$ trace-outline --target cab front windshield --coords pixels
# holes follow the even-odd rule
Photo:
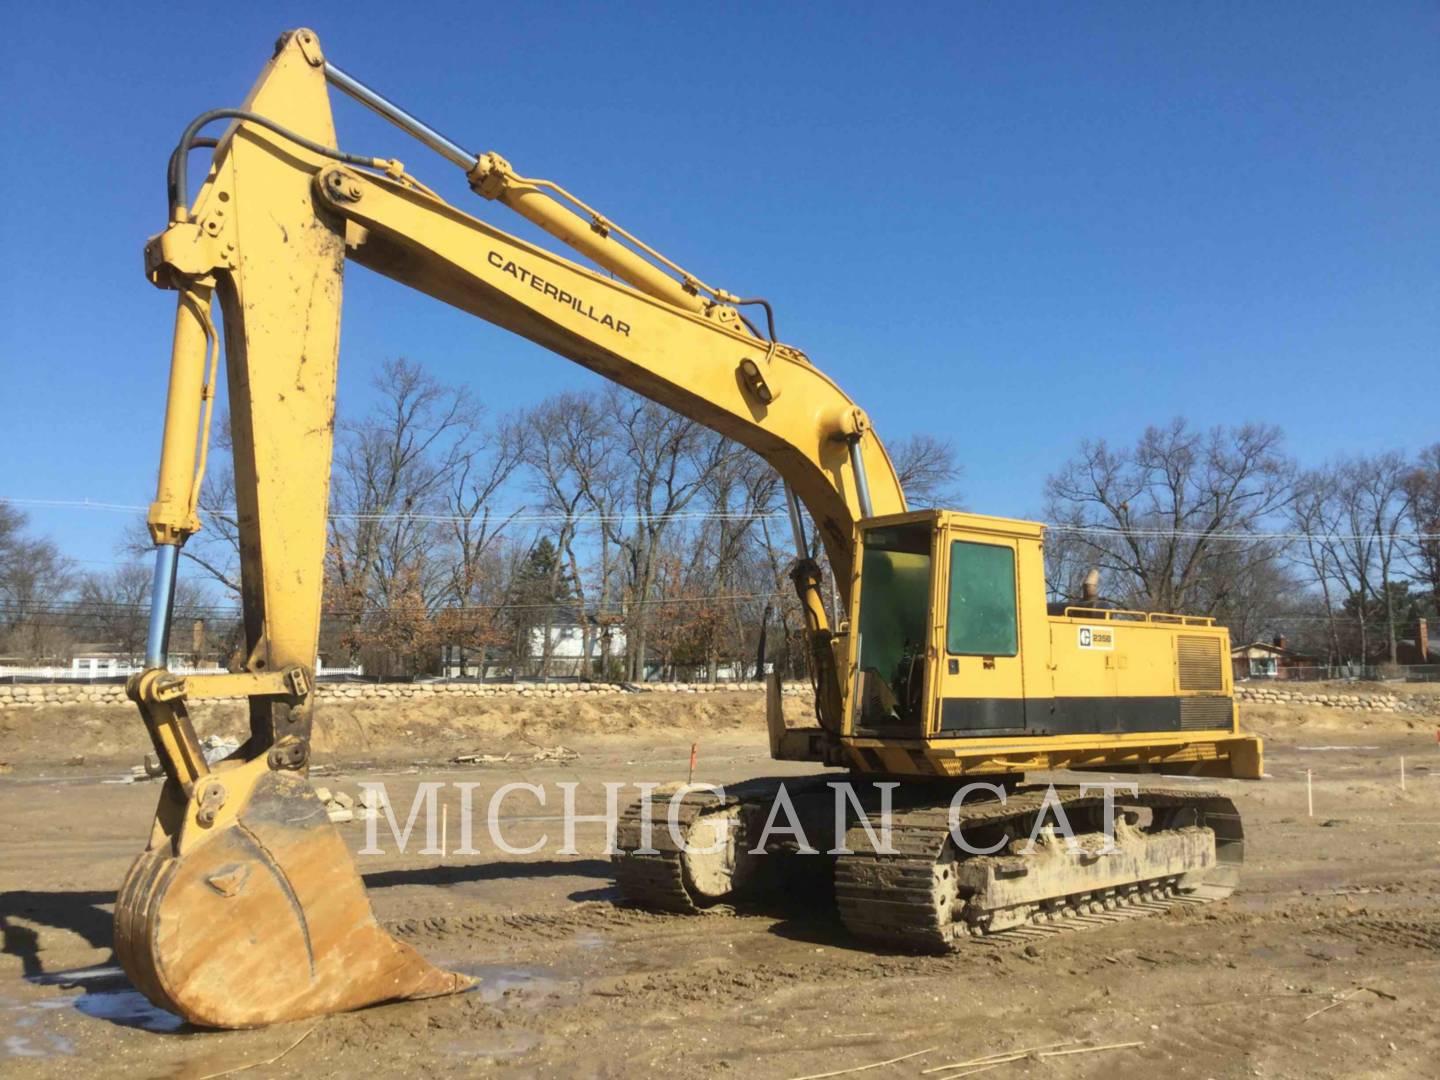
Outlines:
[[[932,563],[931,552],[932,529],[927,522],[918,524],[872,528],[864,533],[859,614],[859,671],[856,698],[856,719],[859,727],[919,722],[921,718]]]

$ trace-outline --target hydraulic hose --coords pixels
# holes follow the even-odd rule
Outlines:
[[[174,221],[184,220],[187,213],[188,173],[188,154],[198,143],[197,137],[200,130],[208,124],[221,119],[236,119],[256,124],[311,152],[348,164],[374,168],[385,168],[390,164],[388,159],[351,154],[326,146],[289,129],[262,115],[239,109],[214,109],[201,114],[187,126],[169,162],[167,179],[170,219]]]
[[[769,301],[763,298],[757,297],[753,298],[738,298],[732,301],[737,306],[747,306],[758,305],[765,309],[768,331],[768,335],[771,342],[778,341],[774,314],[773,309]]]

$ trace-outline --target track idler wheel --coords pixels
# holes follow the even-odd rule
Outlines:
[[[122,968],[150,1001],[196,1025],[217,1028],[246,1028],[354,1009],[389,1000],[438,996],[464,990],[474,980],[436,967],[379,927],[348,850],[307,780],[294,771],[272,769],[264,756],[199,778],[188,798],[172,779],[163,791],[149,848],[136,860],[119,892],[115,912],[115,951]]]

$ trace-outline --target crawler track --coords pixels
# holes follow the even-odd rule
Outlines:
[[[647,909],[692,914],[700,914],[706,907],[686,886],[683,856],[668,827],[668,804],[638,800],[624,809],[617,826],[617,849],[613,861],[618,890],[625,902]],[[732,794],[723,799],[711,792],[692,792],[681,801],[677,820],[684,836],[701,815],[739,804],[739,798]],[[643,829],[648,814],[651,834],[648,846],[655,849],[654,853],[638,851],[646,846]]]
[[[668,823],[672,807],[668,790],[656,791],[653,801],[637,800],[622,811],[617,828],[617,850],[612,859],[619,893],[627,903],[653,910],[697,914],[727,905],[735,896],[717,900],[702,896],[692,880],[680,846]],[[772,800],[783,783],[792,798],[802,802],[821,798],[828,807],[830,795],[825,777],[758,778],[727,788],[723,797],[709,791],[688,792],[675,808],[680,837],[688,837],[693,827],[705,816],[740,809],[747,812],[738,819],[741,846],[750,847],[749,834],[760,834]],[[782,837],[768,849],[778,856],[786,855],[789,837]],[[644,830],[647,815],[651,824],[647,848]]]
[[[950,839],[949,792],[906,792],[908,804],[893,809],[889,851],[878,851],[865,827],[852,820],[843,840],[847,852],[833,861],[833,893],[843,923],[852,934],[890,950],[942,952],[973,942],[997,945],[1019,943],[1163,912],[1173,907],[1207,903],[1229,896],[1237,883],[1244,842],[1238,813],[1230,801],[1212,792],[1188,789],[1152,789],[1117,798],[1117,808],[1150,811],[1149,831],[1203,826],[1214,831],[1218,862],[1199,883],[1180,888],[1177,877],[1135,881],[1118,888],[1055,897],[1035,906],[1022,924],[991,930],[989,913],[974,910],[957,888],[953,871],[958,856]],[[669,796],[662,794],[650,808],[639,802],[626,808],[619,823],[614,867],[620,893],[626,902],[652,910],[695,914],[725,906],[732,896],[719,900],[701,896],[690,879],[684,855],[667,825]],[[965,802],[958,827],[980,847],[1002,837],[1029,837],[1045,804],[1045,789],[1021,789],[1000,800]],[[676,809],[682,837],[707,814],[740,810],[741,833],[759,833],[781,780],[763,779],[736,786],[721,797],[709,792],[688,793]],[[1101,794],[1056,788],[1056,798],[1072,821],[1096,820],[1104,808]],[[831,806],[823,777],[783,780],[796,804],[818,799]],[[651,814],[650,852],[641,852],[645,814]],[[816,872],[829,872],[831,860],[814,858]],[[764,882],[785,879],[766,876],[751,888],[763,898]],[[785,842],[768,846],[772,855],[785,857]]]
[[[1146,790],[1116,801],[1125,808],[1149,808],[1159,828],[1174,823],[1200,824],[1215,830],[1219,863],[1199,887],[1181,892],[1169,880],[1139,881],[1101,896],[1085,893],[1056,898],[1036,909],[1027,924],[991,933],[955,890],[951,865],[954,855],[947,808],[929,806],[895,812],[890,853],[876,852],[867,832],[857,825],[847,831],[846,846],[852,853],[836,859],[835,896],[844,925],[855,935],[892,949],[944,952],[972,939],[1020,942],[1161,912],[1177,905],[1212,902],[1232,893],[1244,849],[1238,813],[1229,800],[1210,792],[1187,790]],[[1005,800],[964,805],[960,820],[962,835],[1029,837],[1045,801],[1043,791],[1021,791]],[[1067,815],[1075,817],[1103,809],[1102,796],[1057,788],[1057,796]]]

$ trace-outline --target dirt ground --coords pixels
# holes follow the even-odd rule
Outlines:
[[[577,855],[509,856],[483,843],[480,857],[398,854],[356,857],[379,919],[438,963],[479,976],[480,988],[463,995],[245,1032],[196,1032],[144,1002],[112,964],[110,918],[115,889],[143,841],[158,792],[154,783],[116,783],[142,749],[133,729],[62,743],[11,717],[0,752],[13,766],[0,779],[0,924],[0,1072],[10,1076],[126,1074],[140,1076],[380,1076],[454,1072],[507,1076],[719,1075],[798,1078],[912,1056],[859,1075],[911,1078],[944,1063],[1071,1040],[1141,1046],[998,1065],[990,1077],[1408,1077],[1440,1074],[1440,751],[1433,717],[1274,708],[1248,711],[1247,724],[1267,737],[1268,780],[1220,784],[1246,818],[1246,869],[1241,889],[1229,901],[1006,949],[977,946],[944,958],[874,953],[847,940],[832,910],[799,898],[786,907],[693,917],[649,915],[616,905],[601,824],[580,826]],[[420,780],[479,781],[478,799],[508,781],[577,782],[582,812],[601,812],[604,782],[684,779],[692,741],[699,741],[698,779],[717,782],[790,771],[767,760],[758,695],[716,695],[665,721],[660,702],[604,708],[605,717],[549,715],[507,704],[483,722],[400,718],[420,749],[376,735],[378,720],[357,719],[354,739],[329,737],[323,785],[354,793],[360,780],[384,780],[402,808]],[[518,796],[507,806],[506,839],[518,846],[559,829],[558,806],[536,807]],[[560,742],[579,753],[574,761],[463,766],[445,763],[459,751],[525,752]],[[82,766],[45,760],[44,742],[88,754]],[[365,844],[364,825],[340,825],[353,852]],[[1307,814],[1307,769],[1313,776],[1314,817]]]

